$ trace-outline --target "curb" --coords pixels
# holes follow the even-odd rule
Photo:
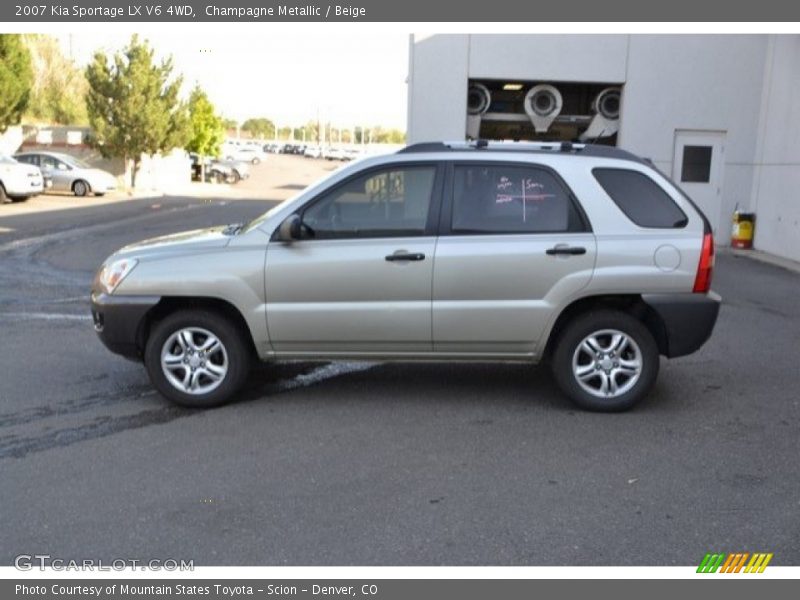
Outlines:
[[[762,251],[750,249],[746,250],[736,249],[728,247],[719,249],[723,253],[733,255],[733,256],[747,258],[759,262],[782,268],[800,275],[800,262],[770,254]]]

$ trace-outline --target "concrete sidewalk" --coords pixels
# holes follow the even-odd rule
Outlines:
[[[759,250],[751,249],[745,250],[728,247],[721,247],[717,249],[719,253],[729,254],[734,256],[748,258],[760,262],[775,266],[800,274],[800,262],[770,254]]]

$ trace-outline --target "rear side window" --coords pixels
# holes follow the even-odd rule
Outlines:
[[[668,194],[654,181],[646,175],[635,170],[603,168],[595,168],[593,172],[594,177],[614,202],[634,224],[648,228],[683,228],[688,222],[686,215]]]
[[[451,225],[452,233],[533,233],[583,231],[585,227],[564,186],[547,170],[534,167],[498,165],[464,165],[454,167],[453,207]]]

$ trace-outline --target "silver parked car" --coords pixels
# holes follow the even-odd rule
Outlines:
[[[92,286],[92,310],[96,332],[111,351],[143,360],[153,384],[164,396],[187,406],[213,406],[233,398],[247,376],[252,359],[467,360],[549,362],[560,387],[577,404],[590,410],[613,411],[629,408],[647,396],[659,371],[659,356],[674,357],[693,353],[711,336],[721,300],[710,288],[715,246],[708,221],[690,199],[647,162],[617,148],[563,144],[476,143],[418,144],[393,154],[357,160],[248,224],[187,232],[130,245],[106,259]]]
[[[90,194],[100,196],[117,189],[117,180],[112,174],[106,171],[92,167],[80,159],[63,153],[32,151],[15,154],[15,157],[18,161],[38,166],[46,178],[52,181],[52,186],[47,189],[54,191],[71,192],[80,197]]]

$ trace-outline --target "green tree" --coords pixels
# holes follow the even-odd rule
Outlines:
[[[85,125],[89,123],[86,105],[86,94],[88,86],[84,73],[76,67],[72,61],[63,55],[57,39],[50,35],[30,34],[24,36],[23,40],[31,55],[34,75],[30,101],[25,114],[26,118],[53,124],[70,125]]]
[[[140,42],[135,34],[125,49],[109,61],[105,54],[98,52],[85,70],[88,82],[87,107],[93,132],[91,143],[106,157],[120,156],[128,163],[132,161],[131,187],[135,187],[137,173],[140,167],[142,154],[151,155],[185,145],[189,134],[189,122],[186,107],[178,98],[182,82],[180,77],[172,79],[172,59],[168,58],[156,65],[153,51],[146,42]]]
[[[397,129],[385,129],[379,126],[375,126],[367,130],[367,139],[368,139],[375,143],[380,143],[401,144],[405,142],[405,133]]]
[[[263,139],[270,137],[274,137],[276,129],[275,124],[270,119],[261,117],[263,118],[249,118],[241,125],[241,130],[250,133],[251,137]]]
[[[222,121],[225,130],[235,130],[238,128],[239,124],[237,120],[230,118],[223,118]]]
[[[18,124],[29,102],[30,92],[33,82],[33,76],[30,53],[24,45],[20,35],[0,34],[0,132],[4,132],[9,126]]]
[[[219,156],[225,133],[222,119],[216,115],[213,105],[204,91],[197,84],[191,93],[188,104],[190,128],[190,136],[186,146],[188,151],[197,153],[201,158],[201,181],[205,181],[205,162],[202,157],[209,156]]]

